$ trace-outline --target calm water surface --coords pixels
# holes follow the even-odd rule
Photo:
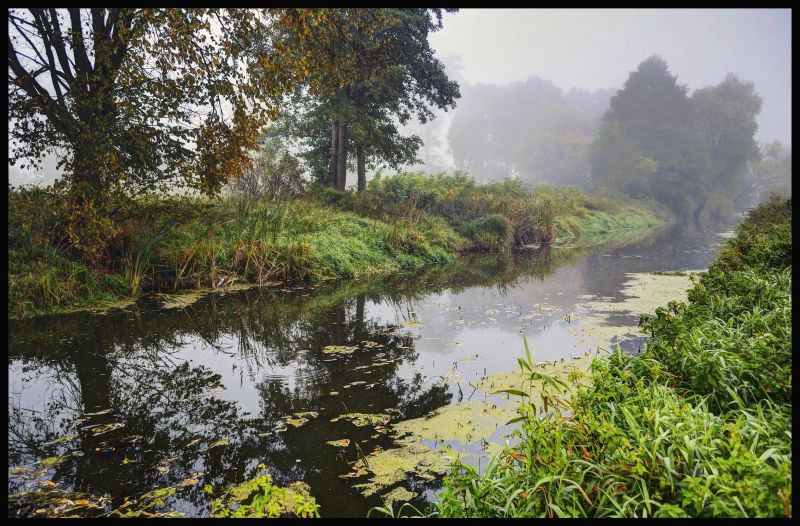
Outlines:
[[[345,412],[375,413],[389,409],[399,410],[395,420],[415,418],[471,395],[468,383],[488,374],[513,370],[523,350],[520,330],[525,331],[538,359],[549,360],[578,355],[586,350],[568,332],[564,317],[587,295],[617,298],[626,273],[707,268],[723,239],[714,233],[692,234],[673,229],[618,247],[540,249],[514,253],[468,255],[446,268],[387,278],[323,284],[315,287],[268,288],[209,295],[185,309],[162,309],[147,300],[128,312],[50,316],[9,323],[9,466],[33,467],[41,459],[69,454],[41,476],[65,489],[109,497],[116,507],[127,497],[176,484],[202,471],[199,484],[183,488],[166,504],[188,516],[207,516],[210,507],[202,486],[224,488],[251,478],[262,461],[280,486],[301,480],[309,484],[324,516],[365,516],[369,508],[383,504],[378,496],[364,498],[351,481],[340,478],[359,457],[355,447],[333,448],[325,442],[348,437],[366,452],[391,445],[385,437],[371,438],[375,430],[331,419]],[[441,481],[409,481],[407,487],[421,495],[414,503],[422,506],[441,486]],[[281,417],[308,410],[320,414],[299,428],[285,427]],[[328,345],[360,346],[352,354],[323,354]],[[9,493],[21,491],[26,481],[9,473]]]

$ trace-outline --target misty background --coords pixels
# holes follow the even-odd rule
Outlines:
[[[678,82],[687,86],[690,96],[695,90],[720,83],[729,72],[753,84],[762,101],[755,138],[762,145],[778,141],[791,148],[791,10],[785,9],[466,9],[444,15],[443,29],[431,35],[431,43],[451,79],[459,82],[462,94],[454,111],[437,111],[437,118],[425,124],[410,121],[401,131],[419,135],[424,142],[417,155],[422,162],[406,168],[428,172],[464,170],[481,182],[515,177],[535,183],[582,185],[589,175],[587,156],[611,99],[641,62],[653,55],[661,56]],[[9,184],[49,184],[57,177],[56,156],[50,155],[38,171],[25,171],[9,165]]]

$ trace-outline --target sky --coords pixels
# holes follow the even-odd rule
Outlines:
[[[575,87],[587,89],[621,88],[628,76],[643,60],[654,54],[663,56],[679,83],[688,85],[690,90],[720,83],[728,72],[736,73],[740,79],[753,82],[763,101],[756,139],[765,142],[777,139],[791,145],[791,9],[462,9],[458,13],[444,13],[443,28],[429,37],[437,56],[449,65],[458,64],[463,68],[459,73],[469,83],[506,84],[536,76],[546,79],[565,90]]]

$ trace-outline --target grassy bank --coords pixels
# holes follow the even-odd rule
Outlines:
[[[689,303],[672,303],[657,310],[654,318],[642,320],[652,338],[642,353],[633,357],[618,353],[593,361],[591,386],[580,388],[570,401],[556,402],[557,410],[523,406],[520,445],[505,449],[482,474],[470,466],[457,462],[445,480],[445,487],[432,514],[443,517],[646,517],[791,517],[791,201],[775,200],[752,211],[738,228],[737,236],[725,244],[718,258],[689,293]]]
[[[75,248],[66,243],[67,198],[55,189],[18,189],[9,191],[9,314],[10,318],[126,304],[144,292],[220,287],[237,282],[263,284],[275,281],[343,279],[372,274],[414,270],[427,265],[448,263],[459,253],[475,250],[502,250],[528,244],[551,241],[554,237],[609,236],[622,229],[635,230],[663,222],[644,203],[621,205],[582,194],[574,187],[525,189],[517,180],[480,186],[463,174],[427,177],[420,174],[404,174],[374,179],[363,195],[317,187],[289,198],[266,200],[234,195],[214,200],[197,198],[151,197],[125,201],[114,209],[112,233],[93,262],[78,257]]]

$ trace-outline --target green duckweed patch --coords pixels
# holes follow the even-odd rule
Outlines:
[[[195,290],[193,291],[185,291],[178,294],[167,294],[161,295],[162,300],[161,307],[165,309],[183,309],[195,303],[209,293],[207,290]]]
[[[354,467],[354,472],[360,474],[353,476],[370,475],[368,482],[357,484],[352,487],[360,490],[364,496],[369,497],[401,482],[406,481],[408,477],[416,475],[441,474],[445,472],[450,460],[442,450],[431,449],[412,437],[396,441],[393,448],[376,450],[358,461]]]
[[[392,419],[391,415],[384,413],[377,413],[373,414],[365,413],[346,413],[332,419],[331,422],[335,422],[341,420],[349,421],[354,425],[359,427],[383,425],[387,424]]]
[[[433,441],[458,441],[465,444],[482,439],[487,439],[501,426],[516,416],[515,411],[496,407],[487,401],[468,401],[449,405],[423,417],[399,422],[392,426],[393,431],[397,436],[409,435],[418,440],[422,439]]]
[[[381,496],[382,499],[387,506],[393,506],[393,504],[398,503],[406,502],[414,498],[416,494],[401,486],[400,486]]]
[[[307,411],[309,412],[297,412],[290,416],[286,416],[282,417],[286,424],[291,425],[296,428],[300,427],[305,424],[311,419],[319,417],[319,412]]]
[[[628,325],[622,325],[609,322],[612,316],[622,314],[638,317],[643,314],[652,314],[663,302],[678,301],[687,301],[687,291],[692,285],[694,277],[704,270],[695,270],[678,273],[630,273],[620,292],[622,299],[618,301],[615,297],[609,300],[595,299],[576,305],[578,312],[570,314],[570,321],[576,323],[568,328],[568,332],[577,338],[578,343],[610,350],[612,343],[642,335],[638,328]]]
[[[297,517],[302,518],[319,517],[319,506],[310,494],[310,488],[307,484],[300,482],[295,482],[286,487],[280,487],[273,485],[271,475],[264,473],[240,484],[235,485],[228,489],[218,498],[211,501],[211,508],[210,517],[215,518],[264,518]]]

